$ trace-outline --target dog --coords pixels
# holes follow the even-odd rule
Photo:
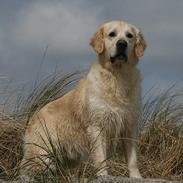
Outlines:
[[[128,165],[129,175],[131,177],[141,178],[137,163],[136,147],[137,137],[137,126],[141,113],[141,101],[140,72],[136,67],[140,57],[142,57],[146,47],[146,43],[140,30],[133,25],[123,21],[112,21],[101,25],[91,39],[90,44],[96,52],[98,57],[96,62],[91,68],[87,75],[83,78],[75,88],[63,96],[49,103],[35,113],[28,123],[25,134],[24,143],[24,154],[22,164],[30,159],[35,158],[35,161],[41,161],[35,157],[42,156],[47,154],[46,148],[50,146],[48,138],[45,132],[44,127],[45,125],[53,142],[57,145],[59,140],[59,144],[66,154],[67,158],[72,160],[89,156],[94,164],[95,167],[99,169],[98,176],[108,174],[106,159],[107,159],[118,150],[120,155],[124,154]],[[26,174],[27,168],[22,168],[21,173]],[[50,161],[46,159],[47,164]],[[123,151],[119,149],[124,149]]]

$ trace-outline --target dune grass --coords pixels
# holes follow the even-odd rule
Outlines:
[[[183,180],[183,99],[183,91],[175,85],[155,96],[153,94],[153,89],[147,93],[143,100],[143,115],[140,121],[139,130],[138,153],[138,162],[141,174],[146,178],[160,178],[172,180]],[[63,95],[68,91],[75,86],[83,74],[80,72],[75,72],[62,76],[54,74],[34,86],[33,90],[31,90],[27,96],[23,92],[19,98],[18,103],[15,108],[11,113],[5,112],[6,110],[0,111],[0,126],[1,130],[0,135],[0,178],[10,180],[15,179],[18,174],[18,165],[22,157],[23,136],[27,122],[34,112],[49,102]],[[49,140],[51,149],[47,149],[49,157],[56,165],[56,169],[54,170],[48,165],[44,173],[35,175],[35,182],[70,182],[75,178],[87,178],[91,179],[95,177],[97,170],[93,168],[92,164],[89,160],[84,162],[79,163],[77,167],[73,168],[69,168],[70,161],[63,165],[63,150],[55,147],[50,138]],[[110,174],[115,175],[127,176],[128,174],[126,163],[116,154],[113,158],[107,161]],[[48,137],[49,139],[49,133],[46,131]]]

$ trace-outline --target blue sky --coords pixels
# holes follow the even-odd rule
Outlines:
[[[96,59],[96,55],[89,45],[89,41],[97,26],[107,21],[118,19],[127,21],[135,25],[141,29],[147,42],[148,46],[144,56],[139,63],[139,67],[142,73],[143,82],[142,83],[144,92],[155,85],[163,89],[178,81],[182,81],[183,77],[183,0],[130,0],[79,0],[75,1],[61,0],[0,0],[0,84],[6,83],[10,81],[15,84],[29,83],[33,83],[39,71],[41,78],[53,73],[56,68],[59,71],[68,72],[82,68],[88,68],[93,64]],[[43,62],[44,52],[47,49],[46,55]]]

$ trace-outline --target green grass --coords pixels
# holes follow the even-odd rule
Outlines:
[[[143,116],[140,122],[139,129],[138,154],[138,164],[143,177],[152,178],[162,178],[172,180],[183,180],[183,99],[183,91],[175,85],[162,92],[158,96],[154,96],[155,89],[151,89],[145,96],[143,100]],[[30,91],[28,95],[25,95],[24,90],[17,98],[16,103],[11,105],[15,108],[9,112],[5,109],[0,112],[0,128],[2,129],[0,133],[0,177],[7,180],[16,179],[18,168],[17,168],[22,157],[22,147],[24,130],[27,122],[34,112],[49,102],[63,95],[68,91],[75,86],[83,74],[80,72],[75,72],[62,76],[55,74],[50,76],[34,86],[33,90]],[[63,163],[64,157],[64,153],[59,143],[58,143],[56,148],[45,126],[45,132],[50,144],[50,148],[45,149],[48,153],[48,155],[52,162],[56,165],[55,171],[48,165],[43,173],[35,175],[35,182],[70,182],[74,178],[87,178],[91,179],[95,177],[97,171],[93,166],[89,159],[84,162],[79,163],[77,167],[70,168],[69,164],[73,163],[67,160],[65,164]],[[110,174],[115,175],[127,176],[128,174],[126,163],[116,154],[113,158],[107,161]],[[38,166],[36,163],[32,162],[32,166]]]

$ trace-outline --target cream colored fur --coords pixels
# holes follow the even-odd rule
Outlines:
[[[106,159],[122,147],[125,150],[119,154],[125,154],[128,165],[130,177],[135,177],[140,178],[141,176],[137,167],[136,146],[135,148],[136,140],[137,123],[141,114],[140,77],[140,73],[136,67],[140,56],[142,56],[146,46],[143,36],[137,28],[123,21],[113,21],[100,26],[91,40],[91,44],[98,54],[98,59],[89,72],[79,83],[76,88],[71,91],[64,96],[46,105],[31,118],[28,124],[25,135],[24,156],[22,162],[23,165],[28,159],[46,154],[46,151],[34,144],[44,147],[46,147],[44,140],[49,147],[49,143],[44,128],[46,126],[53,141],[56,145],[59,140],[63,148],[67,153],[67,157],[71,159],[83,158],[90,155],[92,160],[97,168],[105,167],[98,172],[98,175],[107,175],[107,168]],[[115,63],[111,63],[110,58],[115,51],[116,42],[120,39],[125,39],[128,43],[128,63],[118,59]],[[116,37],[112,39],[108,36],[109,32],[115,29],[117,33]],[[125,36],[126,31],[130,31],[134,36],[130,40]],[[21,170],[22,175],[28,173],[26,167]]]

